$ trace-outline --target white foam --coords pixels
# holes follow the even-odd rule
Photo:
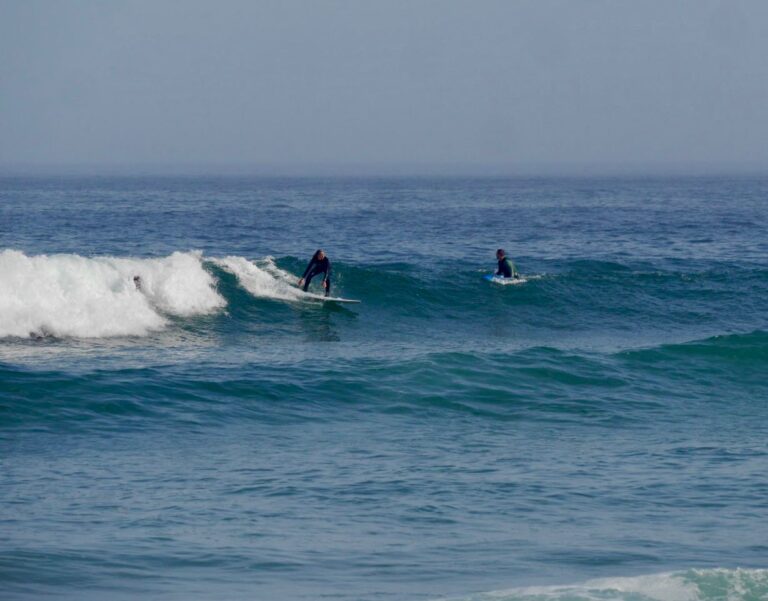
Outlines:
[[[620,577],[597,579],[574,585],[527,587],[488,592],[453,599],[453,601],[681,601],[752,601],[768,599],[768,569],[742,569],[712,568],[708,569],[691,569],[681,572],[652,574],[633,577]]]
[[[519,285],[527,283],[528,279],[524,277],[512,278],[494,277],[488,281],[492,283],[505,286],[508,285]]]
[[[295,287],[296,277],[288,272],[283,270],[276,266],[272,257],[267,257],[257,261],[250,261],[240,256],[229,256],[222,259],[212,259],[214,263],[236,276],[241,286],[255,297],[294,301],[305,300],[312,296]]]
[[[621,593],[629,593],[656,601],[696,601],[698,597],[698,588],[692,583],[684,579],[681,574],[669,573],[663,573],[633,577],[620,577],[591,580],[584,584],[584,588],[593,591],[615,591]]]
[[[77,255],[46,255],[28,256],[18,251],[6,250],[0,253],[0,337],[39,335],[69,336],[86,338],[134,335],[140,336],[167,326],[167,316],[188,316],[211,313],[225,305],[224,299],[216,292],[214,279],[202,266],[201,254],[196,252],[176,252],[167,257],[152,259],[101,257],[89,258]],[[138,275],[141,279],[141,290],[137,290],[133,278]]]
[[[544,601],[697,601],[701,599],[699,588],[685,573],[661,573],[642,576],[608,578],[591,580],[577,585],[543,586],[519,588],[495,591],[453,599],[453,601]]]
[[[545,276],[543,274],[525,275],[521,274],[516,278],[506,278],[499,276],[494,276],[488,280],[492,283],[500,285],[519,285],[527,283],[528,281],[541,279]]]

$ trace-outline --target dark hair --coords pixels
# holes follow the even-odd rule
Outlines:
[[[496,251],[497,256],[498,254],[505,255],[505,253],[504,249],[500,248]]]
[[[314,261],[315,260],[318,260],[319,256],[320,253],[325,252],[321,249],[317,249],[313,256]]]

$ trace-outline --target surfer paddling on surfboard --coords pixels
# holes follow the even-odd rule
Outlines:
[[[315,253],[307,266],[303,275],[299,280],[298,285],[306,292],[313,277],[321,273],[324,273],[323,282],[323,286],[325,289],[325,297],[329,296],[331,288],[331,283],[330,279],[331,273],[331,265],[329,260],[322,249],[318,249]]]
[[[504,249],[499,248],[496,252],[496,257],[498,261],[498,268],[495,274],[496,277],[500,277],[518,279],[520,277],[512,260],[506,257]]]

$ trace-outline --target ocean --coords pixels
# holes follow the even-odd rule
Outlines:
[[[592,601],[765,601],[768,597],[768,177],[416,178],[80,177],[0,177],[0,596],[4,600],[109,600]],[[362,301],[355,305],[324,303],[303,296],[295,282],[315,249],[324,248],[333,266],[333,294]],[[502,246],[528,281],[511,287],[486,282]]]

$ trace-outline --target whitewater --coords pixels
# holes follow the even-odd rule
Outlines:
[[[768,444],[768,181],[764,178],[176,178],[0,177],[0,591],[11,601],[112,599],[344,601],[763,601],[768,598]],[[363,301],[354,305],[323,303],[296,286],[315,249],[323,247],[333,264],[333,294]],[[488,282],[499,246],[512,257],[526,281],[512,286]]]

